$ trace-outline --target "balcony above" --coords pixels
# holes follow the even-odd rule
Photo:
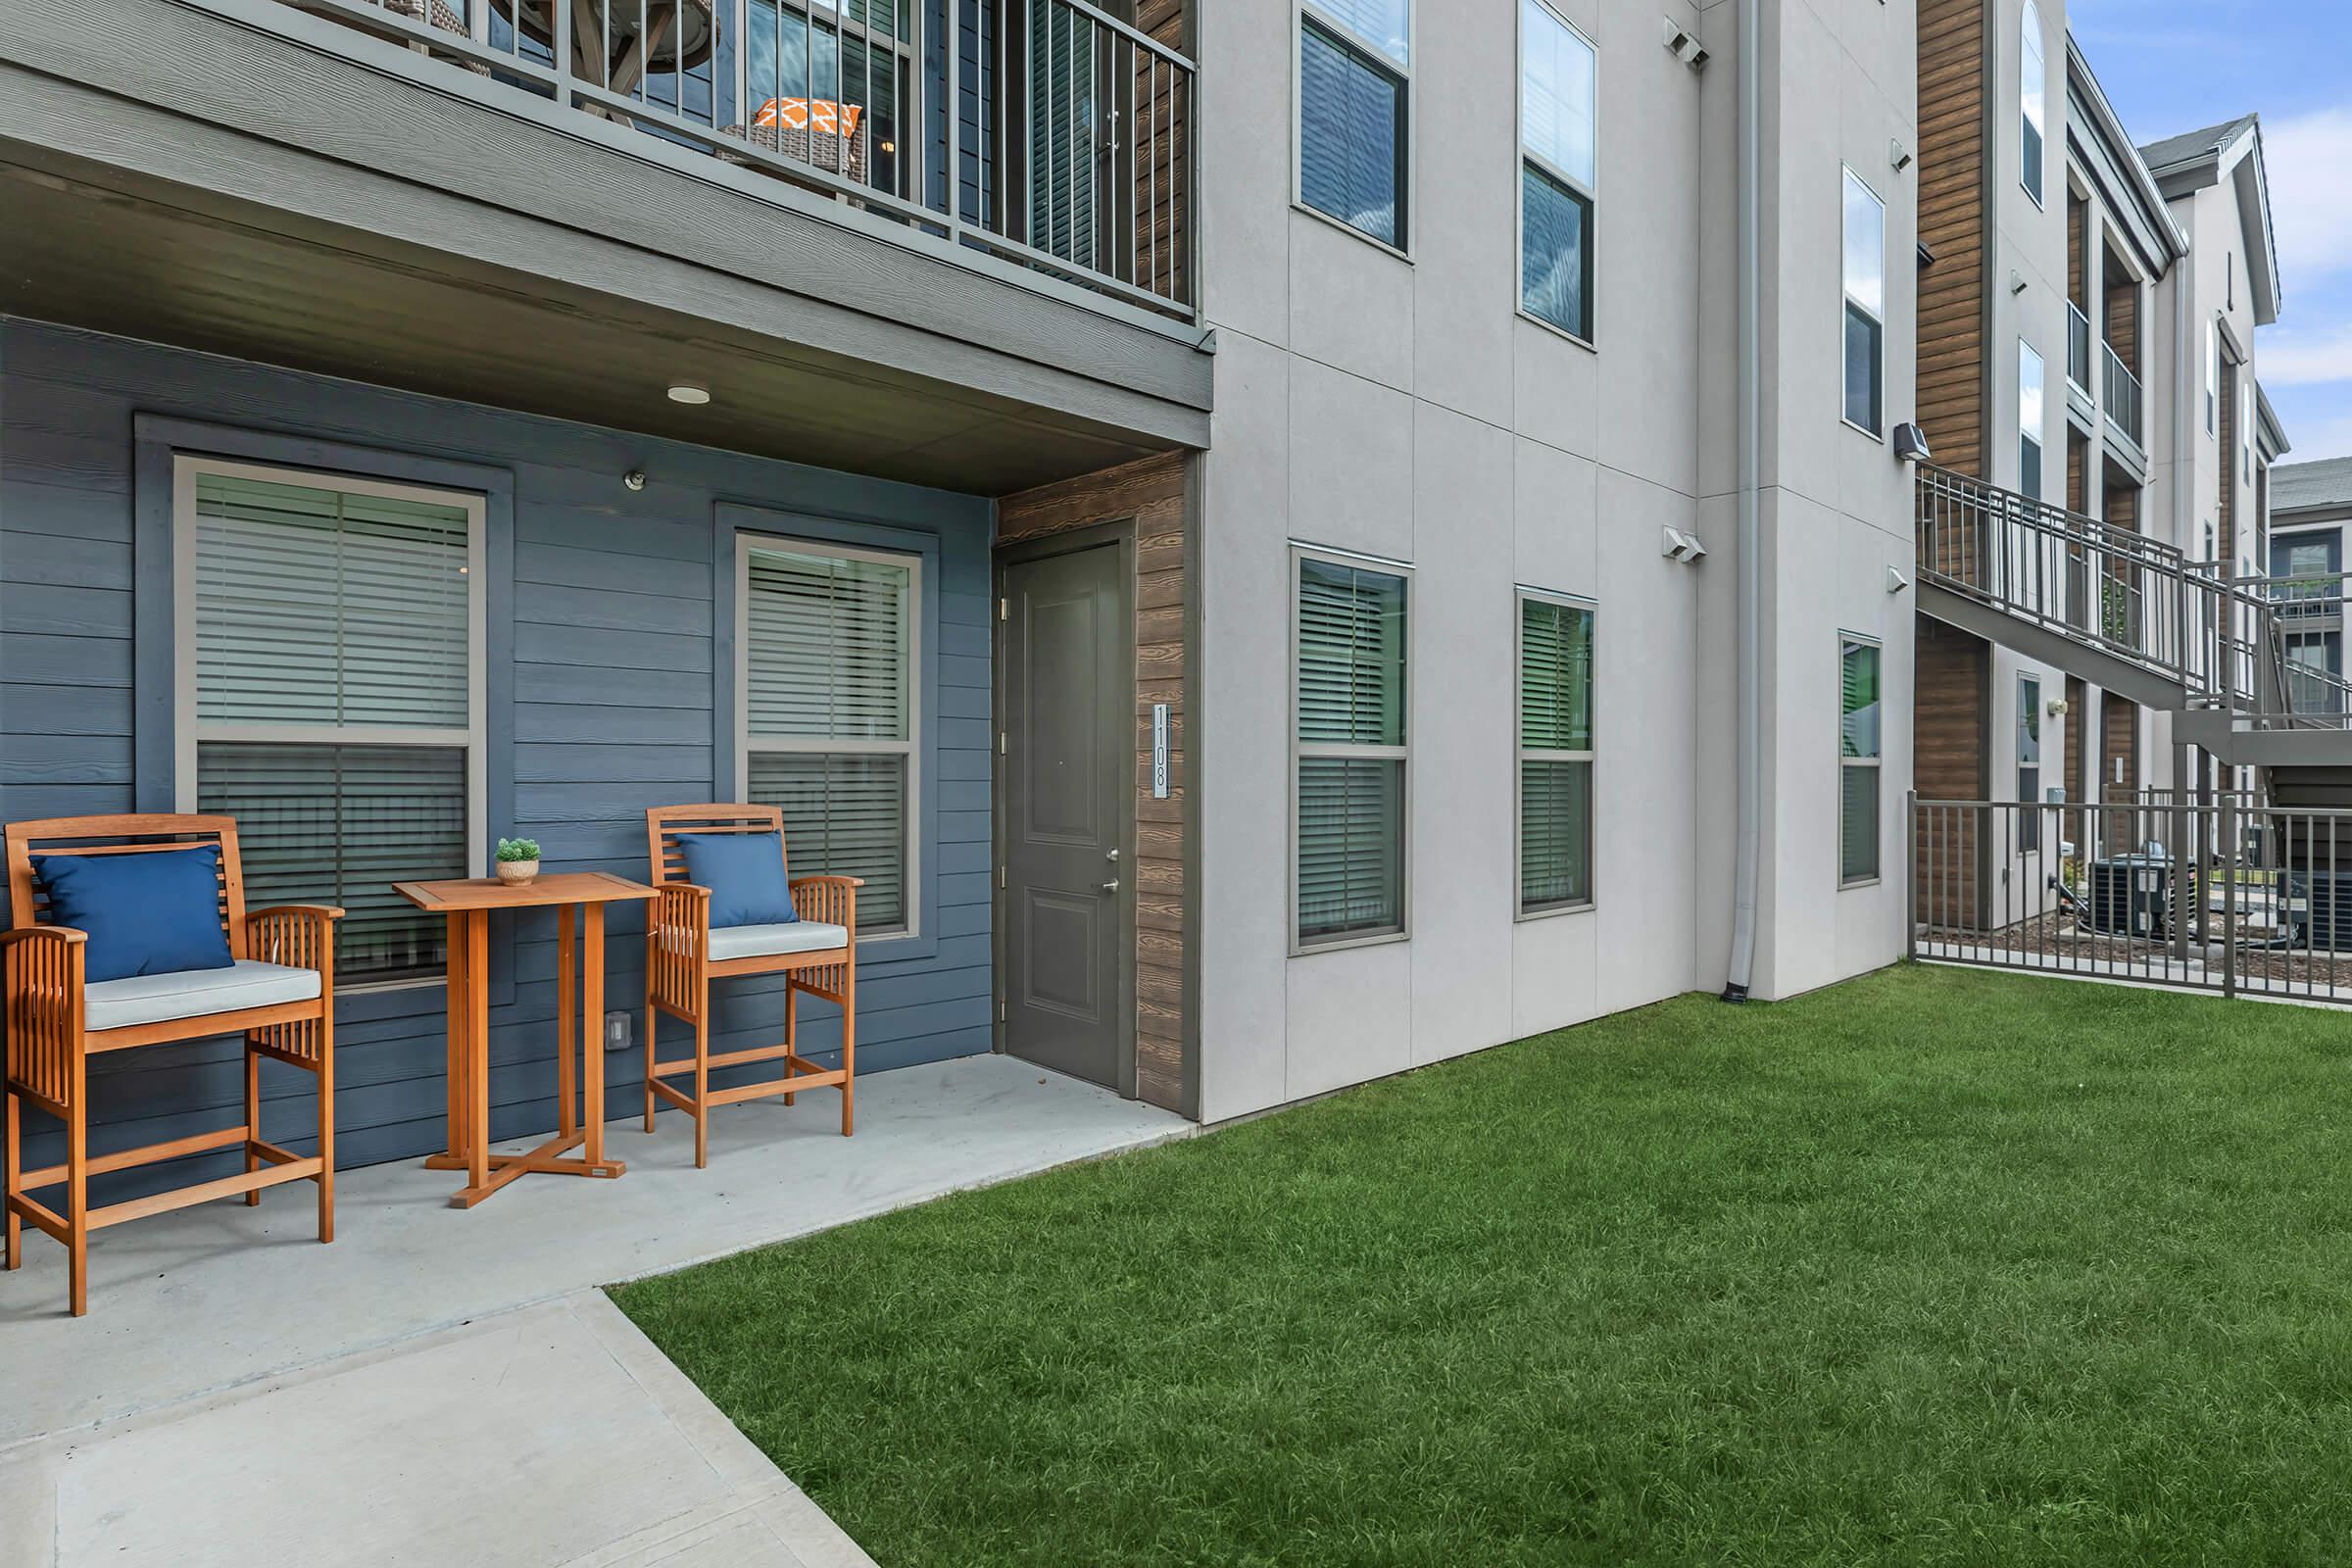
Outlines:
[[[1148,30],[1080,0],[902,0],[895,20],[865,0],[806,12],[755,0],[58,0],[0,10],[0,192],[16,238],[1,312],[543,414],[983,493],[1016,488],[1206,441],[1212,340],[1194,318],[1190,63]],[[689,411],[663,399],[674,379],[707,384],[711,402]],[[959,7],[958,48],[946,50],[948,4]],[[1140,24],[1175,24],[1146,0]]]

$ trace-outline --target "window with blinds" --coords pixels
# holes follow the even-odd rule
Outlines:
[[[1882,742],[1881,651],[1877,645],[1851,638],[1841,639],[1840,793],[1840,883],[1851,884],[1876,880],[1880,874],[1880,802]]]
[[[1570,602],[1525,593],[1520,600],[1519,654],[1519,912],[1524,915],[1579,906],[1592,903],[1592,791],[1593,760],[1592,609]]]
[[[1298,200],[1397,250],[1407,248],[1407,163],[1411,43],[1409,0],[1309,0],[1299,10]]]
[[[857,906],[860,935],[913,930],[914,736],[917,732],[915,664],[918,558],[804,543],[744,546],[742,573],[744,631],[739,648],[746,798],[780,808],[784,818],[789,869],[794,876],[827,874],[862,877]]]
[[[1295,906],[1299,947],[1400,934],[1405,928],[1404,815],[1407,760],[1405,695],[1406,582],[1398,573],[1301,556],[1298,563],[1295,693],[1296,820]]]
[[[1521,261],[1521,308],[1580,338],[1591,338],[1594,245],[1592,234],[1595,184],[1596,55],[1592,45],[1544,0],[1521,0],[1520,41]]]
[[[337,937],[338,978],[348,984],[437,975],[445,964],[444,926],[393,893],[394,881],[465,876],[473,858],[480,742],[473,665],[480,626],[478,501],[468,496],[180,458],[176,501],[185,615],[181,704],[182,806],[237,817],[248,906],[319,902],[346,909]]]

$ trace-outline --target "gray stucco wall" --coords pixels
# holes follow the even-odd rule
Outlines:
[[[482,472],[490,477],[490,832],[539,838],[553,869],[603,869],[643,878],[645,807],[734,796],[732,693],[724,657],[733,525],[925,553],[921,930],[914,939],[867,945],[860,957],[859,1068],[871,1071],[990,1049],[988,501],[0,319],[0,817],[171,808],[169,669],[168,547],[157,562],[153,487],[139,480],[137,429],[196,441],[177,420],[222,429],[221,444],[387,475]],[[444,993],[432,985],[347,994],[338,1011],[339,1162],[349,1166],[418,1154],[443,1143]],[[544,913],[494,928],[492,1133],[501,1139],[553,1128],[554,924]],[[234,1120],[242,1087],[236,1044],[225,1040],[127,1051],[94,1068],[94,1142],[102,1152]],[[719,1049],[774,1039],[782,1003],[772,982],[747,979],[722,990]],[[611,917],[607,1007],[641,1009],[643,914],[633,907]],[[308,1075],[265,1068],[267,1135],[300,1149],[313,1112]],[[640,1009],[628,1051],[607,1056],[614,1115],[634,1111],[642,1070]],[[27,1115],[27,1161],[59,1158],[59,1140],[37,1113]],[[620,483],[631,467],[651,476],[641,494]]]

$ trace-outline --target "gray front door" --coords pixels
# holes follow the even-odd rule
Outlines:
[[[1005,1047],[1010,1053],[1054,1069],[1115,1088],[1121,1087],[1120,1049],[1128,1006],[1122,985],[1129,877],[1125,855],[1134,751],[1132,632],[1124,610],[1122,549],[1108,544],[1007,565],[1004,569],[1004,937]]]

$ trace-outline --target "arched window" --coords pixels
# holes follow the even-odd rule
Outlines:
[[[2041,17],[2034,0],[2025,0],[2022,22],[2021,78],[2021,177],[2024,188],[2038,206],[2042,203],[2045,127],[2045,64]]]

